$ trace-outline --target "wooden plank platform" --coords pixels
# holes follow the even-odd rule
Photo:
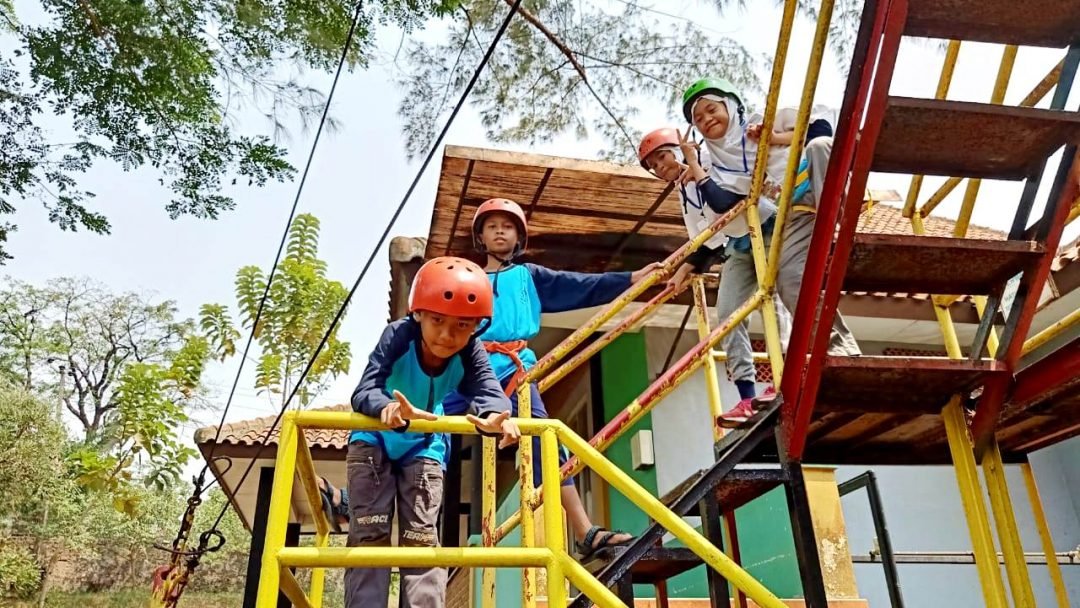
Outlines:
[[[972,295],[988,295],[1015,275],[1040,259],[1044,251],[1043,245],[1028,241],[989,240],[863,233],[856,235],[843,288],[849,291],[876,291],[894,293],[918,293]]]
[[[1041,166],[1042,161],[1063,145],[1080,140],[1080,114],[1033,108],[894,96],[889,98],[875,152],[872,171],[1016,180],[1026,178]]]
[[[967,40],[993,43],[1064,48],[1080,41],[1080,0],[1028,0],[1021,2],[1010,0],[909,0],[907,20],[904,34],[908,36]]]

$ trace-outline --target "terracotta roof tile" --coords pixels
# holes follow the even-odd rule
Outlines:
[[[276,417],[272,415],[264,417],[225,424],[222,429],[218,445],[257,445],[262,441],[267,429],[272,425]],[[350,430],[316,429],[305,429],[305,438],[310,448],[346,449]],[[198,429],[195,433],[195,444],[213,444],[217,426],[209,426]],[[313,411],[351,411],[347,403],[334,406],[313,409]],[[276,445],[279,437],[279,428],[274,428],[267,445]]]
[[[883,203],[879,203],[860,216],[858,226],[858,232],[909,235],[913,234],[910,220],[904,217],[901,208]],[[931,216],[923,220],[927,236],[951,237],[955,226],[955,222],[945,218]],[[1004,240],[1007,236],[1005,232],[971,224],[968,229],[967,238],[994,240]]]

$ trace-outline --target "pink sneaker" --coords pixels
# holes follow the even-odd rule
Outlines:
[[[723,428],[736,428],[747,422],[756,412],[754,405],[756,401],[766,402],[775,397],[776,393],[774,388],[770,386],[762,395],[752,398],[743,399],[733,408],[719,417],[717,423]]]

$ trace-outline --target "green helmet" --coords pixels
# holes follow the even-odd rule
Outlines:
[[[683,113],[686,120],[692,123],[692,110],[695,100],[706,94],[714,94],[733,98],[737,103],[740,114],[744,112],[744,106],[735,86],[725,78],[704,78],[692,84],[683,94]]]

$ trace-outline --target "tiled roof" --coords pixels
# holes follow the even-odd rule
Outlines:
[[[904,217],[901,208],[883,203],[879,203],[860,216],[858,224],[858,232],[909,235],[913,234],[910,220]],[[927,236],[951,237],[956,224],[951,220],[934,216],[923,219]],[[1007,236],[1005,232],[971,224],[968,229],[967,238],[994,240],[1004,240]]]
[[[254,446],[260,444],[267,431],[277,417],[273,415],[254,419],[225,424],[222,429],[218,445]],[[350,430],[317,429],[305,429],[305,438],[310,448],[346,449]],[[217,427],[209,426],[198,429],[195,433],[195,444],[210,444],[214,442],[214,437]],[[314,409],[313,411],[351,411],[347,403],[334,406]],[[271,434],[267,445],[276,445],[278,441],[280,424]]]

